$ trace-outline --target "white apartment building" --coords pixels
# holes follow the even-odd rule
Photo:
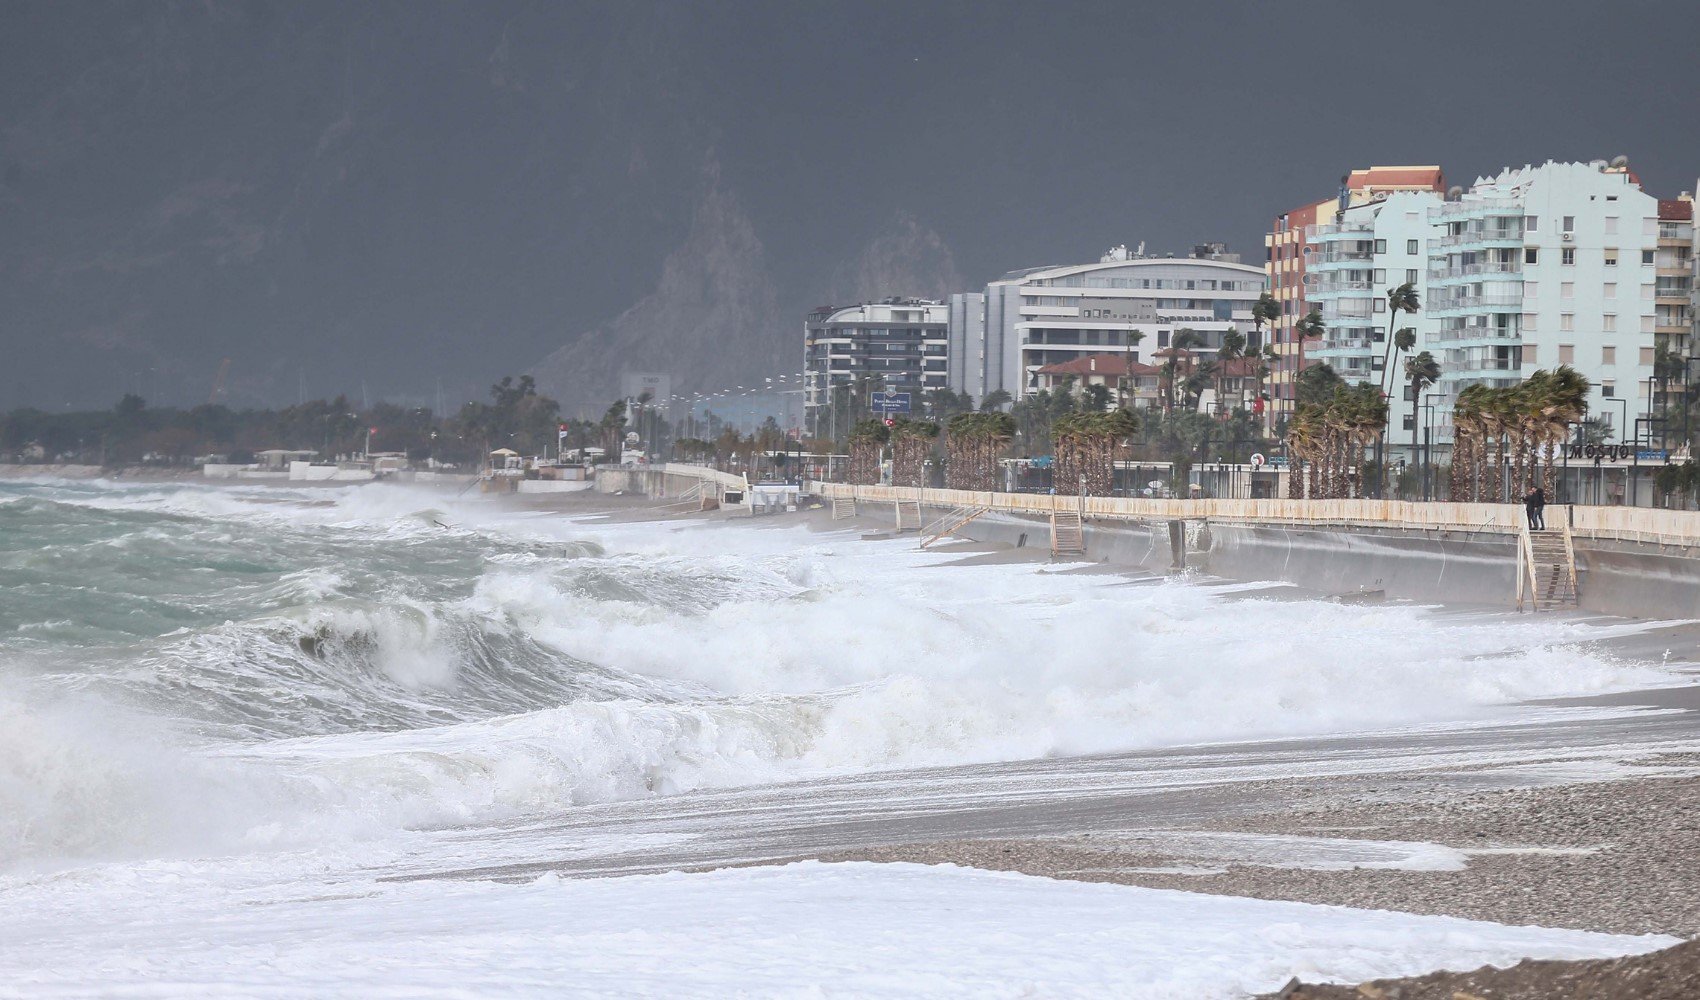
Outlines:
[[[953,367],[951,388],[978,397],[1002,389],[1017,397],[1040,390],[1038,369],[1095,355],[1124,355],[1132,362],[1145,362],[1170,346],[1176,330],[1191,329],[1203,337],[1197,353],[1215,355],[1227,330],[1251,331],[1251,308],[1266,287],[1263,268],[1244,265],[1218,245],[1198,248],[1192,257],[1144,257],[1119,246],[1106,253],[1097,263],[1039,268],[1010,273],[988,285],[983,295],[953,297],[951,340],[965,361],[960,377]],[[970,321],[974,299],[982,309],[977,326]],[[953,304],[962,298],[964,315],[959,319]]]
[[[1657,332],[1656,281],[1660,236],[1658,200],[1643,192],[1625,164],[1598,161],[1530,166],[1479,179],[1466,191],[1429,212],[1437,233],[1430,243],[1428,310],[1443,371],[1434,415],[1436,440],[1451,441],[1450,412],[1459,392],[1471,384],[1511,385],[1537,369],[1571,364],[1592,382],[1589,411],[1610,424],[1620,441],[1635,436],[1635,420],[1649,410]]]
[[[1304,237],[1314,252],[1306,257],[1304,298],[1320,311],[1327,333],[1306,346],[1305,357],[1330,364],[1348,383],[1368,382],[1389,387],[1389,444],[1395,458],[1409,449],[1422,401],[1407,398],[1402,361],[1427,349],[1439,357],[1427,278],[1431,235],[1435,229],[1429,215],[1443,200],[1441,195],[1427,190],[1386,194],[1373,201],[1347,206],[1329,224],[1309,226]],[[1412,351],[1395,359],[1390,383],[1382,366],[1390,359],[1387,290],[1407,283],[1413,283],[1424,308],[1414,315],[1403,312],[1390,321],[1393,332],[1410,327],[1418,334]]]
[[[932,300],[892,299],[881,302],[818,309],[809,314],[805,327],[805,424],[813,434],[823,433],[817,418],[831,403],[831,386],[870,383],[885,391],[910,393],[913,413],[921,413],[922,393],[947,385],[948,329],[948,306]],[[863,414],[837,414],[840,419],[867,417]]]

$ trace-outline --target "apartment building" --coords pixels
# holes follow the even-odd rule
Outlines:
[[[949,328],[948,305],[932,300],[898,298],[846,307],[823,307],[810,312],[805,325],[805,424],[814,435],[824,432],[818,417],[831,404],[832,387],[859,383],[876,384],[879,390],[911,393],[911,404],[918,414],[923,392],[946,386],[948,374]]]
[[[1460,392],[1470,384],[1512,385],[1536,369],[1572,365],[1593,383],[1589,410],[1613,427],[1619,441],[1635,437],[1637,420],[1651,414],[1655,354],[1660,342],[1659,281],[1661,248],[1674,263],[1678,219],[1665,231],[1659,200],[1644,192],[1622,159],[1527,166],[1478,180],[1467,190],[1430,211],[1437,233],[1430,245],[1428,310],[1435,321],[1434,334],[1443,362],[1434,421],[1437,441],[1451,441],[1450,411]],[[1687,287],[1675,273],[1669,289],[1686,293],[1665,299],[1673,310],[1688,307]],[[1667,313],[1671,341],[1685,334],[1674,313]]]
[[[950,387],[972,394],[976,384],[986,393],[1002,389],[1017,397],[1042,389],[1040,369],[1096,355],[1122,355],[1131,363],[1147,361],[1171,346],[1176,332],[1189,329],[1197,335],[1193,351],[1214,356],[1227,330],[1251,331],[1251,308],[1265,289],[1264,270],[1246,265],[1220,244],[1203,244],[1186,257],[1147,256],[1120,246],[1109,250],[1095,263],[1037,268],[1013,272],[989,284],[978,300],[982,310],[977,327],[971,320],[972,300],[965,296],[962,316],[952,312],[951,344],[961,343],[963,357],[981,360],[978,374],[969,362]]]
[[[1321,301],[1310,298],[1310,264],[1322,248],[1311,241],[1311,234],[1335,223],[1339,215],[1351,207],[1374,203],[1394,194],[1424,192],[1437,194],[1444,190],[1444,178],[1439,165],[1379,166],[1353,170],[1342,177],[1335,196],[1306,204],[1276,216],[1266,237],[1268,286],[1282,311],[1267,334],[1281,360],[1276,364],[1269,389],[1275,415],[1290,414],[1293,406],[1293,383],[1313,345],[1304,343],[1295,333],[1295,325],[1314,307],[1320,307]]]

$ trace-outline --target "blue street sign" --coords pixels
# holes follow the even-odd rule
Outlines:
[[[1644,449],[1637,451],[1636,457],[1638,461],[1668,461],[1668,451],[1657,449]]]
[[[906,414],[911,412],[911,394],[904,392],[873,392],[870,397],[870,408],[874,413],[899,414]]]

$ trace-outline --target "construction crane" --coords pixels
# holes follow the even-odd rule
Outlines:
[[[207,400],[208,405],[216,403],[225,393],[225,382],[231,360],[227,357],[222,360]]]

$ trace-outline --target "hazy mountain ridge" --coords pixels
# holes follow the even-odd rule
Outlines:
[[[373,395],[432,404],[439,381],[448,407],[481,394],[495,376],[532,366],[573,408],[609,398],[626,368],[672,370],[682,387],[713,388],[796,367],[802,312],[824,300],[941,293],[956,282],[948,246],[918,222],[899,215],[866,246],[819,242],[819,260],[771,260],[741,198],[761,193],[761,177],[720,175],[715,105],[682,41],[694,30],[690,8],[565,8],[508,5],[164,3],[73,12],[72,31],[37,7],[20,8],[0,55],[0,336],[9,360],[0,376],[0,405],[108,404],[125,390],[183,403],[204,399],[223,358],[231,358],[228,403],[261,406],[370,386]]]

